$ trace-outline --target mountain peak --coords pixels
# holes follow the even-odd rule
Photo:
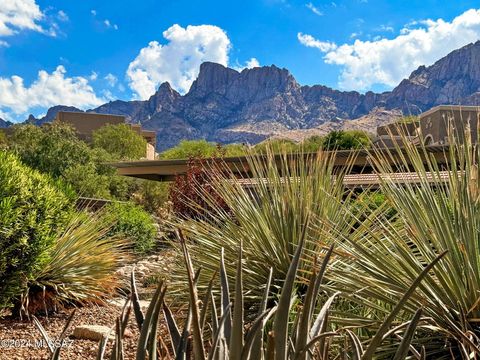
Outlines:
[[[225,93],[225,90],[232,81],[240,75],[237,71],[217,63],[209,62],[205,62],[200,65],[198,77],[193,83],[190,89],[189,93],[194,93],[198,96],[202,97],[212,92],[221,93]]]
[[[169,82],[163,82],[159,87],[156,93],[150,97],[148,101],[149,112],[152,114],[156,112],[159,112],[166,109],[170,109],[175,100],[182,96],[177,91],[172,88]]]
[[[182,139],[203,139],[220,142],[257,142],[274,135],[287,136],[293,132],[304,134],[334,127],[340,129],[348,123],[363,124],[366,131],[371,124],[379,124],[402,114],[417,114],[434,106],[444,104],[480,105],[480,41],[456,50],[429,66],[421,66],[405,79],[392,91],[379,94],[371,92],[363,94],[353,91],[345,92],[318,85],[301,87],[289,71],[274,65],[244,69],[240,72],[217,63],[207,62],[201,64],[199,74],[186,95],[180,95],[167,83],[161,84],[155,94],[145,101],[114,101],[89,111],[125,115],[128,121],[144,124],[145,128],[157,131],[157,149],[161,150],[175,145]],[[53,107],[41,121],[53,118],[58,110],[81,111],[75,108]]]

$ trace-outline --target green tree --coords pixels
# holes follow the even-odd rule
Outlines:
[[[324,142],[324,137],[318,135],[314,135],[304,140],[301,144],[302,150],[305,152],[316,152],[320,149],[323,148]]]
[[[109,153],[115,160],[128,160],[139,159],[146,156],[146,148],[147,142],[141,135],[137,133],[127,124],[118,124],[116,125],[106,125],[93,132],[93,147],[103,149]]]
[[[209,142],[205,140],[182,140],[179,144],[171,148],[166,150],[159,155],[163,159],[183,159],[201,157],[211,157],[215,155],[218,149],[217,143]]]
[[[41,127],[33,125],[16,125],[9,141],[11,147],[25,164],[42,172],[47,173],[54,177],[58,178],[70,167],[77,164],[84,164],[93,161],[91,150],[87,144],[78,138],[73,128],[65,124],[56,123],[54,124],[48,124]]]
[[[203,140],[183,140],[176,146],[166,150],[160,154],[160,159],[177,159],[200,158],[239,156],[243,155],[246,153],[244,144],[231,144],[223,145],[216,143],[207,141],[202,139]]]
[[[346,131],[341,130],[339,131],[333,131],[326,135],[323,140],[323,148],[326,150],[343,150],[358,149],[370,146],[371,140],[369,136],[366,132],[356,130]]]
[[[289,139],[269,139],[254,146],[254,151],[258,153],[266,153],[268,148],[268,151],[273,151],[274,153],[289,152],[294,152],[298,149],[298,145],[293,141]]]
[[[228,144],[222,147],[221,150],[222,152],[225,157],[230,157],[241,156],[246,155],[247,151],[247,146],[242,144],[234,143],[232,144]]]

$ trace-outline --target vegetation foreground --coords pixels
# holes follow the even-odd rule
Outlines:
[[[115,207],[110,213],[79,214],[72,210],[68,192],[56,190],[55,181],[34,172],[22,180],[23,197],[38,207],[34,210],[17,199],[17,183],[4,171],[3,215],[18,219],[4,226],[0,262],[0,280],[2,305],[30,317],[46,340],[60,340],[68,334],[71,317],[59,339],[52,339],[33,315],[39,311],[32,304],[47,304],[48,312],[54,313],[59,305],[78,305],[102,302],[116,294],[119,288],[129,293],[123,310],[112,328],[113,341],[106,336],[98,344],[98,358],[123,359],[126,324],[134,318],[139,335],[134,351],[137,359],[177,358],[214,359],[374,359],[448,359],[453,358],[474,359],[480,357],[480,182],[478,163],[480,150],[468,139],[458,144],[452,135],[444,156],[448,159],[448,176],[423,146],[417,147],[405,141],[402,157],[371,149],[375,169],[381,181],[379,190],[368,189],[361,193],[345,190],[341,180],[351,169],[334,167],[335,153],[319,151],[315,155],[292,157],[290,152],[280,149],[280,161],[276,161],[272,149],[266,146],[263,157],[248,155],[249,168],[257,182],[252,186],[243,186],[217,161],[203,160],[200,166],[192,164],[186,179],[175,182],[170,194],[174,213],[163,225],[177,234],[170,237],[170,246],[178,255],[170,260],[172,268],[168,273],[158,273],[156,289],[145,312],[141,311],[134,273],[127,288],[115,282],[115,270],[131,255],[152,247],[150,242],[131,243],[122,236],[130,226],[118,224],[124,211]],[[389,174],[395,171],[416,171],[421,181],[399,185]],[[12,154],[0,156],[0,168],[28,171]],[[52,359],[62,358],[62,347],[52,346]],[[169,336],[161,336],[158,331],[160,322]],[[39,187],[43,189],[39,195],[33,190]]]

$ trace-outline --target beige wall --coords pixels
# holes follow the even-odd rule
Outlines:
[[[80,112],[58,112],[55,121],[57,121],[69,124],[76,130],[80,138],[89,141],[91,140],[93,132],[108,124],[115,125],[126,123],[124,116],[107,114],[88,113]],[[140,124],[129,124],[131,129],[140,135],[147,141],[145,157],[149,160],[153,160],[155,157],[156,132],[152,131],[143,130]]]
[[[462,139],[466,128],[469,125],[472,138],[473,141],[477,142],[477,129],[480,109],[476,107],[464,106],[440,106],[428,111],[420,116],[421,130],[424,142],[428,144],[442,145],[448,143],[448,138],[449,124],[453,125],[457,138]]]
[[[102,127],[108,124],[115,125],[125,123],[125,116],[102,114],[91,113],[71,112],[58,112],[55,121],[61,121],[59,122],[67,123],[73,126],[79,135],[87,138],[91,138],[93,131],[97,130]]]

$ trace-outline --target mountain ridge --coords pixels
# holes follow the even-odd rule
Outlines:
[[[300,141],[302,135],[321,134],[334,129],[360,129],[374,131],[376,126],[389,122],[403,114],[417,114],[437,105],[450,104],[480,105],[480,40],[453,51],[430,66],[420,66],[391,91],[380,93],[368,92],[364,94],[354,91],[340,91],[323,85],[301,86],[287,69],[271,65],[238,71],[212,62],[202,62],[198,76],[187,93],[182,95],[173,89],[169,83],[163,83],[149,99],[128,101],[116,100],[85,111],[125,115],[128,122],[139,123],[146,129],[157,131],[157,151],[176,145],[182,139],[205,139],[224,143],[235,142],[255,143],[271,136],[290,137]],[[42,119],[28,119],[38,124],[52,120],[57,111],[83,111],[74,107],[56,106],[49,109]]]

